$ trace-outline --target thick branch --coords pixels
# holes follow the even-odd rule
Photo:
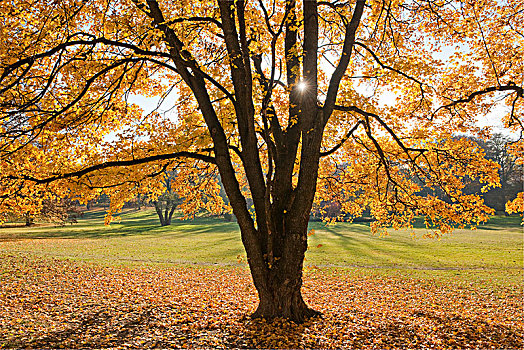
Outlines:
[[[19,180],[24,180],[31,181],[38,184],[45,184],[62,179],[77,178],[92,172],[108,168],[123,167],[144,164],[156,161],[165,160],[169,160],[179,158],[188,158],[200,160],[215,164],[215,158],[210,156],[192,152],[183,151],[173,153],[157,155],[136,159],[117,161],[109,161],[88,167],[78,171],[56,175],[51,177],[40,179],[25,175],[17,176],[9,176],[8,179]]]
[[[250,258],[250,264],[255,280],[264,281],[267,269],[262,268],[264,259],[254,222],[247,208],[246,200],[240,190],[240,186],[236,177],[229,151],[227,137],[213,106],[205,84],[204,77],[194,59],[182,57],[183,44],[174,31],[165,24],[165,19],[156,0],[147,0],[148,9],[142,8],[145,13],[153,19],[153,23],[165,34],[165,41],[169,48],[171,56],[182,77],[192,91],[198,103],[213,141],[215,158],[224,186],[234,213],[238,220],[247,254]],[[229,12],[225,17],[229,18],[229,23],[223,23],[224,33],[229,32],[234,22]],[[226,7],[223,11],[231,11],[230,2],[220,2],[221,7]],[[237,101],[242,101],[242,96],[236,93]],[[141,3],[137,3],[137,7],[141,8]],[[253,135],[256,142],[256,137],[253,130]],[[191,68],[192,74],[187,68]]]
[[[313,121],[317,113],[318,78],[318,43],[319,39],[318,16],[318,9],[316,1],[304,1],[304,33],[303,56],[303,78],[306,91],[302,92],[300,108],[301,108],[301,117],[303,120],[299,121],[305,125],[302,126],[308,130],[312,127]]]
[[[252,81],[249,53],[249,49],[247,44],[245,19],[244,14],[244,1],[237,0],[235,6],[232,0],[220,0],[219,4],[226,46],[230,61],[230,69],[237,102],[235,109],[242,148],[242,159],[254,204],[259,232],[262,239],[267,231],[267,224],[264,201],[265,193],[265,183],[258,148],[258,144],[255,129]],[[237,8],[239,30],[237,30],[234,9]]]
[[[282,129],[279,121],[276,112],[270,102],[271,94],[273,87],[271,83],[265,76],[262,67],[262,59],[261,55],[257,55],[252,57],[254,65],[260,84],[264,90],[264,98],[262,103],[262,107],[261,111],[264,123],[267,124],[267,120],[269,120],[270,129],[274,136],[277,144],[282,144]],[[265,135],[266,139],[267,137],[269,142],[273,143],[271,139],[269,139],[269,135]],[[273,66],[272,71],[274,67],[274,61]]]

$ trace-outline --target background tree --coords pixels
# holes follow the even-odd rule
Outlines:
[[[160,221],[161,226],[167,226],[171,225],[172,217],[180,201],[177,194],[173,190],[172,183],[175,175],[172,173],[164,173],[163,176],[163,183],[165,187],[165,192],[153,201],[154,206]]]
[[[509,152],[512,142],[508,136],[501,134],[494,134],[487,140],[474,139],[474,141],[482,147],[486,154],[487,158],[492,160],[500,166],[499,171],[500,187],[494,188],[483,195],[486,205],[496,210],[497,212],[504,213],[506,203],[516,198],[519,192],[523,190],[523,185],[524,177],[522,164],[517,164],[515,157]],[[477,192],[480,192],[480,187],[476,182],[472,189]]]
[[[475,178],[487,189],[498,184],[497,166],[471,140],[452,138],[458,133],[482,134],[475,121],[500,103],[506,104],[505,126],[521,132],[523,107],[524,5],[520,0],[494,1],[385,1],[381,0],[331,1],[262,0],[176,1],[144,0],[36,1],[18,0],[0,3],[2,41],[0,45],[0,174],[1,207],[15,204],[23,211],[28,206],[22,201],[43,186],[64,186],[87,199],[103,192],[112,198],[107,222],[131,196],[160,189],[161,174],[172,169],[178,160],[184,160],[188,176],[218,171],[240,230],[252,276],[260,301],[254,317],[286,317],[299,322],[318,313],[307,306],[301,294],[303,260],[307,245],[307,226],[312,205],[322,199],[340,201],[342,212],[355,216],[367,208],[375,219],[372,230],[410,226],[415,216],[425,216],[427,226],[438,228],[437,234],[486,220],[491,211],[477,194],[465,194],[463,177]],[[132,100],[132,96],[155,97],[159,103],[174,99],[174,116],[159,109],[146,115]],[[202,189],[210,197],[218,197],[220,186],[213,180]],[[421,195],[421,185],[444,192],[447,201],[431,194]],[[522,157],[523,139],[519,140],[511,150]]]
[[[72,224],[76,222],[79,217],[83,214],[82,210],[77,205],[74,201],[67,197],[63,198],[58,198],[52,199],[47,199],[42,202],[42,207],[36,219],[57,223],[62,225],[68,222]]]

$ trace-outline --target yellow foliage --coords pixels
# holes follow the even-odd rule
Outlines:
[[[159,195],[163,192],[159,174],[177,170],[176,191],[184,201],[181,207],[189,218],[202,208],[214,212],[231,211],[221,200],[217,166],[199,159],[166,156],[185,152],[215,158],[213,133],[202,113],[203,106],[189,83],[182,81],[182,72],[204,79],[208,96],[228,143],[231,162],[242,195],[252,197],[243,159],[239,111],[250,103],[241,101],[232,76],[244,59],[240,52],[231,56],[223,39],[222,18],[215,1],[158,1],[165,20],[155,23],[145,1],[58,0],[53,1],[0,1],[0,136],[0,212],[37,213],[48,192],[73,197],[85,203],[105,192],[112,199],[106,222],[119,212],[125,202],[140,194]],[[378,233],[385,227],[410,227],[417,216],[425,217],[426,225],[438,234],[486,220],[491,210],[485,206],[480,194],[466,194],[463,190],[467,181],[480,181],[483,192],[500,185],[497,164],[487,159],[477,145],[460,135],[486,135],[476,122],[501,102],[508,107],[502,120],[511,131],[522,131],[523,97],[510,87],[522,85],[524,4],[519,0],[470,2],[458,1],[455,7],[442,2],[391,2],[385,14],[382,1],[371,0],[364,11],[349,64],[340,83],[336,103],[353,109],[333,111],[323,130],[321,152],[334,151],[320,159],[314,209],[323,212],[325,202],[339,203],[343,216],[358,217],[368,210],[376,220],[371,229]],[[304,46],[299,40],[285,51],[284,25],[303,38],[304,30],[299,3],[296,18],[285,13],[286,1],[245,2],[246,34],[250,57],[262,55],[260,72],[249,62],[252,91],[252,125],[265,182],[270,183],[277,162],[269,144],[281,142],[271,126],[278,123],[285,138],[295,130],[302,132],[290,182],[295,189],[299,184],[302,145],[306,136],[315,133],[319,124],[304,125],[307,112],[301,101],[311,99],[322,109],[334,67],[347,53],[341,54],[345,24],[355,6],[319,6],[318,95],[306,88],[294,101],[289,97],[297,82],[309,73],[303,71]],[[510,147],[518,165],[523,163],[524,144],[522,139]],[[508,212],[523,212],[522,193],[507,205]],[[168,40],[169,34],[177,37],[183,50],[179,54]],[[261,80],[263,75],[273,84],[269,93]],[[117,164],[123,161],[128,165],[96,168],[99,164]],[[166,157],[148,162],[132,162],[161,155]],[[173,61],[178,54],[184,59],[184,66]],[[272,12],[266,22],[264,10]],[[150,111],[163,99],[162,107]],[[296,80],[287,82],[288,73]]]

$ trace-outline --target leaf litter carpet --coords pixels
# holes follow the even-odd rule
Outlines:
[[[309,305],[323,312],[323,316],[299,325],[282,320],[269,323],[262,320],[251,320],[248,316],[256,308],[257,298],[246,268],[104,266],[82,262],[24,255],[1,254],[0,262],[0,348],[296,348],[496,348],[523,348],[523,323],[522,286],[509,284],[494,287],[478,286],[473,282],[368,274],[356,270],[316,269],[305,272],[303,294]]]

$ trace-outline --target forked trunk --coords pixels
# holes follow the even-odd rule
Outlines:
[[[171,225],[171,223],[172,217],[177,206],[168,201],[165,207],[163,209],[160,201],[155,201],[154,203],[155,209],[159,218],[161,226],[167,226]]]
[[[321,313],[308,307],[303,298],[301,289],[302,285],[304,255],[307,249],[307,221],[299,230],[295,229],[286,232],[274,233],[275,238],[273,250],[274,256],[268,258],[266,272],[263,276],[253,274],[254,281],[259,295],[259,304],[252,317],[270,320],[277,318],[285,318],[293,321],[297,323],[302,323],[309,318],[320,314]],[[251,266],[252,271],[258,267]]]

